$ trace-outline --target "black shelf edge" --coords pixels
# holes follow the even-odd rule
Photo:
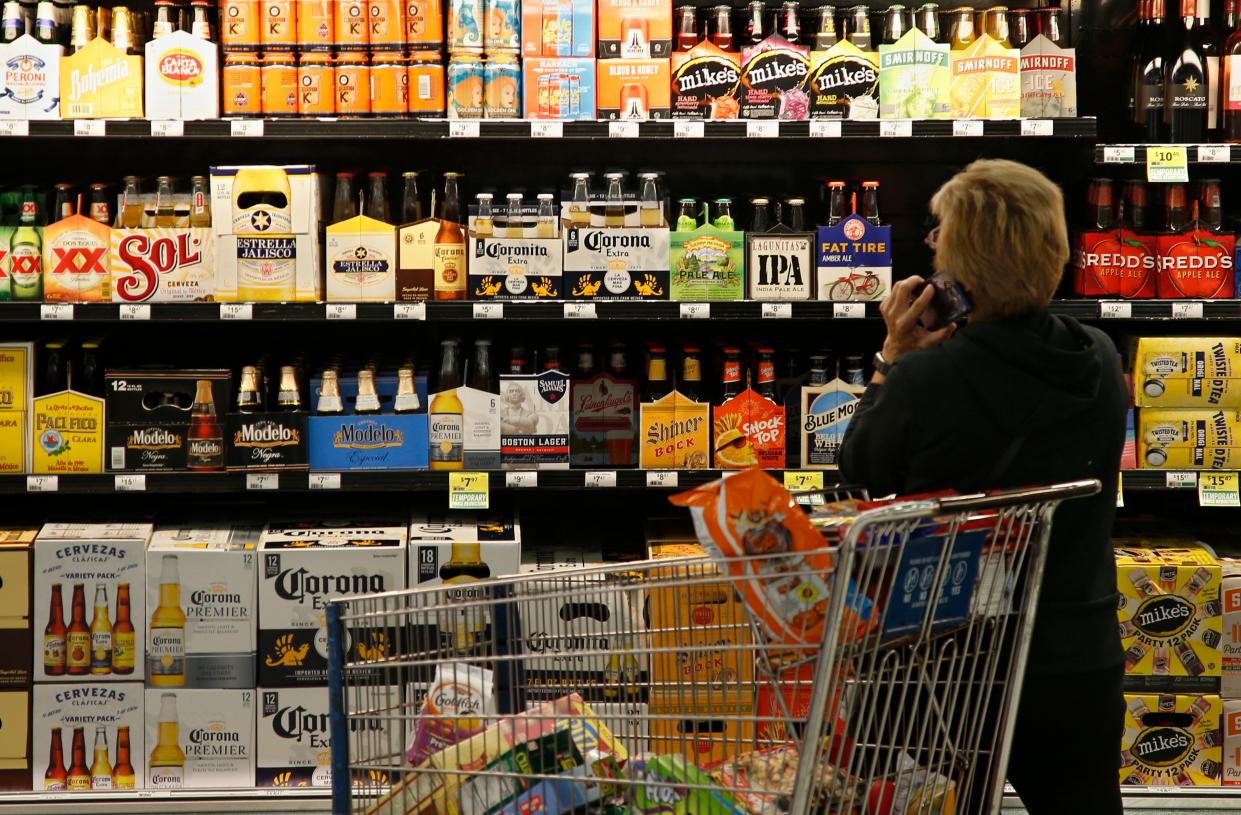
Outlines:
[[[1095,144],[1094,159],[1096,164],[1111,167],[1118,167],[1132,166],[1144,168],[1147,160],[1148,148],[1166,145],[1144,144],[1116,144]],[[1241,162],[1241,149],[1233,149],[1241,145],[1203,143],[1199,144],[1167,145],[1186,148],[1186,158],[1189,164],[1207,166]],[[1225,161],[1223,155],[1228,156]],[[1226,154],[1220,155],[1226,150]]]

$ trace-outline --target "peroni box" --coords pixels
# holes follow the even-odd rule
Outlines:
[[[723,230],[709,224],[705,224],[689,232],[673,231],[670,236],[669,260],[670,270],[670,299],[680,301],[723,301],[745,299],[745,234],[739,231]]]
[[[764,301],[799,301],[815,299],[816,291],[815,280],[816,266],[816,235],[810,232],[802,233],[788,231],[788,227],[777,227],[766,233],[746,232],[746,277],[749,299]]]
[[[615,59],[667,58],[671,54],[672,38],[672,0],[598,0],[598,56],[600,60]]]
[[[750,388],[713,409],[713,447],[714,467],[722,469],[742,469],[749,466],[760,465],[766,468],[782,469],[785,465],[786,414],[783,405],[778,405]]]
[[[693,402],[675,390],[655,401],[641,403],[639,426],[640,455],[639,466],[644,469],[707,469],[710,465],[710,406],[705,403]]]
[[[1060,47],[1040,33],[1032,39],[1021,51],[1021,115],[1028,118],[1041,117],[1076,117],[1078,113],[1075,65],[1076,61],[1075,49]]]
[[[537,374],[505,374],[500,377],[500,456],[503,469],[567,469],[569,465],[569,377],[556,369]]]
[[[885,299],[892,285],[892,247],[890,226],[873,224],[855,213],[848,216],[835,226],[818,228],[817,281],[819,300],[854,301]]]
[[[757,119],[803,120],[809,118],[810,99],[803,83],[809,71],[809,50],[802,46],[792,44],[778,34],[772,34],[761,42],[742,51],[741,78],[737,88],[740,118]]]
[[[1139,458],[1142,467],[1179,470],[1226,469],[1241,469],[1241,414],[1234,410],[1155,409],[1147,408],[1140,411],[1138,432]]]
[[[32,120],[60,119],[60,68],[63,51],[61,46],[41,43],[27,33],[12,42],[0,45],[0,118]]]
[[[1074,290],[1077,295],[1092,297],[1118,297],[1130,299],[1153,298],[1156,293],[1157,269],[1159,265],[1158,235],[1139,233],[1124,227],[1115,229],[1082,231],[1077,237],[1074,248]]]
[[[1157,239],[1158,257],[1157,294],[1160,299],[1204,299],[1231,298],[1235,296],[1235,235],[1205,228],[1199,223],[1194,223],[1188,231],[1159,235]]]
[[[863,51],[847,39],[841,39],[826,51],[815,51],[810,54],[811,66],[804,85],[810,97],[810,118],[861,120],[877,118],[879,109],[879,69],[878,54],[873,51]]]
[[[879,113],[882,118],[922,119],[947,117],[950,111],[949,90],[950,75],[948,45],[935,42],[919,29],[913,28],[893,44],[883,44],[878,47],[879,61]]]
[[[671,89],[670,108],[672,118],[703,119],[737,119],[740,111],[738,88],[741,72],[738,54],[724,51],[705,38],[688,51],[674,52],[671,62]]]
[[[149,752],[145,743],[144,694],[142,682],[94,683],[87,680],[35,684],[32,695],[31,732],[33,752],[31,768],[33,787],[36,791],[88,793],[93,790],[139,790],[151,787],[147,764]],[[65,763],[66,774],[46,773],[57,749]],[[75,766],[72,762],[73,755],[81,755],[88,764]]]
[[[837,468],[844,436],[864,388],[837,379],[820,386],[811,385],[803,386],[800,391],[801,445],[801,459],[800,464],[802,468]]]
[[[507,207],[501,212],[493,213],[490,229],[483,223],[483,234],[479,234],[478,205],[471,205],[468,246],[468,291],[471,299],[520,300],[563,299],[563,258],[558,219],[552,218],[550,222],[538,220],[538,204],[523,204],[518,219],[513,219]]]
[[[99,473],[104,471],[104,399],[71,390],[35,397],[32,404],[32,472],[39,474]]]
[[[32,608],[33,546],[38,529],[0,529],[0,688],[22,688],[33,682],[33,613]],[[3,774],[0,772],[0,788],[3,788]],[[6,766],[0,762],[0,769]]]
[[[1143,337],[1138,340],[1133,357],[1134,397],[1138,407],[1204,408],[1218,407],[1241,408],[1241,338],[1217,337]]]
[[[1185,786],[1219,786],[1221,777],[1223,736],[1221,729],[1222,705],[1219,695],[1150,694],[1126,694],[1125,728],[1121,744],[1121,766],[1119,778],[1122,785]]]
[[[194,469],[224,469],[222,431],[216,418],[228,399],[230,372],[226,370],[131,370],[105,372],[106,398],[105,440],[109,471],[164,471]],[[214,415],[207,414],[206,398],[214,405]]]
[[[964,49],[950,52],[950,115],[954,118],[1018,118],[1021,114],[1020,53],[1017,49],[1005,48],[991,36],[981,36]]]
[[[598,118],[612,120],[630,120],[667,119],[670,113],[669,61],[666,57],[647,59],[623,59],[601,60],[596,63],[597,83],[596,105]]]
[[[590,467],[594,466],[631,467],[636,464],[636,437],[638,413],[638,384],[635,380],[619,378],[604,370],[585,379],[572,379],[570,393],[570,461],[572,466]]]
[[[50,302],[109,302],[112,298],[112,285],[109,254],[111,239],[111,231],[108,226],[81,215],[76,214],[47,225],[43,234],[44,253],[43,262],[44,275],[43,280],[44,300]]]

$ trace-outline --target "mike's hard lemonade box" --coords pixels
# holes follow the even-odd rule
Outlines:
[[[845,119],[876,119],[879,111],[879,69],[878,54],[873,51],[863,51],[847,39],[841,39],[826,51],[815,51],[810,54],[811,66],[804,85],[810,96],[810,118]]]
[[[1197,695],[1153,694],[1126,694],[1125,728],[1121,744],[1120,784],[1125,785],[1183,786],[1220,786],[1223,736],[1221,729],[1222,707],[1220,697],[1215,694]]]
[[[673,54],[671,64],[671,114],[673,118],[708,119],[737,119],[740,111],[738,97],[741,68],[737,54],[724,51],[708,40],[703,40],[688,51],[678,51]]]
[[[748,119],[806,120],[810,114],[810,98],[803,84],[809,70],[810,53],[808,48],[790,43],[778,34],[773,34],[761,42],[742,51],[742,73],[737,92],[740,103],[740,117]]]

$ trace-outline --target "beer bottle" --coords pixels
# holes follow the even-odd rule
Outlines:
[[[388,197],[386,185],[386,172],[373,172],[368,174],[368,193],[365,214],[369,217],[388,224],[390,220]]]
[[[195,397],[191,409],[190,425],[187,432],[188,448],[187,469],[194,471],[211,471],[223,469],[224,463],[223,433],[217,415],[210,380],[197,380]]]
[[[1212,141],[1216,140],[1219,130],[1219,86],[1221,75],[1221,57],[1223,49],[1223,38],[1212,18],[1210,0],[1196,0],[1195,9],[1195,40],[1204,57],[1207,74],[1207,116],[1206,127]]]
[[[667,371],[666,352],[663,345],[654,345],[650,347],[647,371],[646,396],[645,401],[653,402],[663,398],[671,391]]]
[[[177,687],[185,685],[185,615],[180,605],[180,590],[178,560],[177,555],[165,554],[162,558],[158,604],[151,616],[149,636],[148,663],[148,682],[154,687]]]
[[[320,391],[316,405],[316,415],[340,415],[344,413],[343,401],[339,389],[338,375],[336,369],[328,368],[323,371],[320,384]]]
[[[85,620],[84,584],[74,584],[71,606],[71,618],[66,637],[67,657],[67,674],[72,675],[87,675],[91,670],[91,634]]]
[[[112,633],[112,674],[128,675],[133,673],[135,665],[136,635],[131,619],[130,587],[128,583],[117,583],[117,616]]]
[[[74,727],[71,745],[71,759],[67,774],[66,788],[70,791],[91,790],[91,777],[90,772],[86,765],[84,727]]]
[[[6,44],[15,41],[26,33],[26,21],[20,3],[13,0],[5,0],[3,7],[2,18],[0,18],[0,44]]]
[[[753,46],[761,42],[767,35],[765,23],[765,4],[760,0],[753,0],[749,4],[747,31],[747,38],[749,45]]]
[[[172,0],[155,0],[155,19],[152,29],[152,38],[156,39],[171,34],[176,30],[175,13]]]
[[[1197,203],[1202,227],[1214,233],[1222,233],[1222,216],[1219,179],[1203,179],[1200,183]]]
[[[589,186],[590,174],[583,172],[572,173],[570,177],[573,182],[573,191],[569,207],[570,224],[575,227],[586,227],[590,225],[590,191]]]
[[[1168,184],[1164,188],[1165,231],[1173,234],[1182,232],[1186,229],[1188,215],[1187,210],[1185,188],[1183,184]]]
[[[751,206],[751,223],[749,231],[752,233],[764,233],[770,230],[769,213],[769,199],[765,198],[752,198],[750,202]]]
[[[113,788],[123,790],[134,789],[136,785],[136,775],[131,760],[130,732],[128,725],[120,725],[117,730],[117,756],[115,765],[113,769]]]
[[[881,44],[895,44],[910,28],[906,15],[907,15],[906,7],[901,4],[892,4],[886,10]]]
[[[400,367],[398,371],[397,389],[394,400],[394,413],[399,414],[416,413],[420,407],[420,400],[417,392],[414,371],[413,367]]]
[[[873,51],[869,17],[869,7],[864,5],[855,5],[850,10],[848,40],[862,51]]]
[[[96,584],[93,618],[90,626],[92,650],[90,673],[94,675],[108,675],[111,671],[112,641],[112,628],[109,618],[109,609],[106,584]]]
[[[95,36],[96,29],[94,10],[84,5],[74,5],[72,11],[69,54],[76,53],[84,48]]]
[[[837,226],[845,217],[845,181],[832,181],[828,183],[829,191],[829,198],[827,227]]]
[[[978,38],[974,23],[975,9],[969,6],[957,7],[952,13],[953,17],[950,27],[950,51],[963,51]]]
[[[33,36],[40,43],[51,45],[58,45],[59,41],[54,4],[48,0],[40,0],[36,8],[35,22]]]
[[[787,225],[792,231],[797,232],[805,231],[806,227],[805,212],[805,200],[799,197],[797,198],[791,198],[786,201],[787,219]]]
[[[676,10],[677,21],[676,32],[676,50],[683,52],[690,51],[701,39],[698,24],[697,9],[690,5],[681,5]]]
[[[675,227],[675,231],[682,232],[692,231],[699,226],[699,220],[698,205],[696,200],[692,198],[683,198],[678,200],[678,215]]]
[[[248,414],[262,412],[263,408],[261,395],[258,388],[258,372],[256,366],[248,365],[241,368],[240,381],[236,404],[237,413]]]
[[[733,231],[735,228],[735,224],[732,214],[732,200],[729,198],[721,198],[716,200],[714,205],[715,211],[715,216],[713,220],[713,226],[718,229],[725,231]]]
[[[1145,182],[1131,180],[1126,183],[1123,195],[1124,221],[1134,232],[1142,232],[1145,228],[1145,211],[1147,203],[1147,192]]]
[[[294,366],[289,365],[281,367],[281,376],[279,384],[277,400],[277,410],[281,412],[298,412],[302,410],[302,404],[300,396],[300,390]]]
[[[939,6],[935,3],[925,3],[916,10],[914,17],[914,27],[921,30],[928,38],[937,43],[943,42],[941,28],[939,22]]]
[[[463,406],[457,392],[461,384],[459,340],[446,339],[441,342],[441,363],[437,381],[438,391],[431,400],[428,419],[429,437],[429,469],[434,470],[454,470],[463,468]]]
[[[61,339],[48,341],[44,346],[43,351],[44,362],[41,381],[36,381],[36,395],[42,395],[61,392],[68,389],[68,363],[65,350],[66,340]]]
[[[624,227],[625,211],[623,189],[622,185],[623,173],[614,172],[605,174],[608,184],[605,201],[604,222],[605,227]]]
[[[73,194],[73,188],[71,184],[63,183],[59,183],[54,186],[55,193],[54,204],[51,220],[60,220],[70,217],[75,214],[75,206]]]
[[[1008,9],[1004,6],[993,6],[984,12],[985,33],[992,39],[999,43],[1002,47],[1007,49],[1012,47],[1009,38]]]
[[[1065,47],[1068,43],[1063,36],[1060,21],[1060,9],[1057,5],[1038,9],[1040,33],[1057,46]],[[1235,29],[1235,24],[1229,24],[1229,30]]]
[[[353,190],[353,174],[346,172],[337,172],[336,177],[332,217],[332,223],[337,223],[357,216],[357,206]]]
[[[109,750],[107,740],[106,726],[96,725],[95,731],[94,754],[90,770],[91,778],[91,788],[96,790],[112,788],[112,768],[109,761]]]
[[[491,361],[491,340],[483,338],[475,339],[474,354],[468,386],[476,390],[492,393],[498,393],[498,388],[493,375],[493,367]]]
[[[212,41],[212,30],[210,20],[211,4],[206,0],[192,0],[191,7],[191,17],[190,32],[192,36],[208,41]]]
[[[799,42],[800,38],[799,3],[794,0],[787,0],[782,4],[781,15],[781,22],[778,31],[788,42],[795,44]]]
[[[362,368],[357,375],[357,394],[355,404],[355,414],[360,416],[365,415],[379,415],[381,411],[381,402],[376,390],[374,380],[374,371],[369,368]]]
[[[477,238],[488,238],[494,236],[494,216],[492,204],[493,194],[489,193],[478,193],[476,197],[477,205],[477,213],[474,220],[474,233]]]
[[[831,5],[824,5],[818,9],[818,24],[814,40],[813,51],[827,51],[838,42],[835,15],[835,7]]]
[[[458,586],[489,578],[491,574],[488,566],[481,558],[480,543],[452,543],[450,560],[440,568],[439,574],[442,584]],[[482,615],[479,610],[466,608],[449,615],[443,632],[450,642],[450,647],[459,653],[468,651],[474,646],[483,630]],[[468,589],[458,588],[452,593],[465,599],[475,599]]]
[[[108,185],[101,183],[91,184],[91,207],[90,216],[93,220],[111,227],[113,223],[111,208],[107,193]]]
[[[402,224],[414,223],[422,220],[423,216],[421,202],[419,198],[417,183],[418,173],[414,171],[407,171],[402,174],[403,184],[402,209]]]
[[[828,356],[824,354],[815,354],[810,356],[810,372],[807,384],[812,387],[816,387],[826,385],[831,379],[828,362]]]
[[[191,204],[189,220],[189,226],[193,228],[210,228],[212,224],[212,219],[207,179],[202,176],[192,176],[191,181]]]
[[[659,188],[659,174],[652,172],[643,172],[638,175],[641,182],[641,193],[639,214],[640,218],[640,226],[650,228],[663,227],[662,198]]]
[[[878,204],[879,182],[875,181],[862,181],[862,217],[867,221],[876,226],[881,224]]]
[[[157,186],[155,204],[155,227],[175,228],[177,224],[174,195],[173,194],[171,177],[161,175],[157,180]]]
[[[541,368],[543,372],[556,370],[560,370],[561,366],[560,359],[560,350],[558,345],[548,345],[543,350],[543,354]]]
[[[866,385],[865,378],[864,357],[859,354],[849,354],[844,357],[842,367],[841,378],[848,384],[862,386]]]
[[[539,193],[537,197],[538,205],[536,219],[536,232],[535,237],[541,239],[550,239],[556,237],[556,224],[557,218],[554,205],[554,195],[550,193]]]
[[[127,55],[137,55],[138,47],[137,43],[138,37],[134,18],[129,8],[122,6],[117,6],[112,8],[111,21],[111,41],[113,46]]]
[[[50,676],[63,676],[66,671],[66,639],[67,631],[63,617],[62,584],[54,583],[51,588],[51,596],[48,622],[45,628],[44,637],[44,674]]]
[[[144,207],[139,189],[137,176],[130,176],[124,177],[124,185],[123,189],[120,228],[141,228],[144,215]]]
[[[697,345],[685,345],[683,349],[682,368],[678,391],[690,401],[697,402],[702,401],[702,380],[700,350]]]
[[[778,404],[775,387],[776,374],[772,347],[762,346],[757,349],[758,353],[756,372],[757,392],[766,399]]]
[[[1114,201],[1113,184],[1111,178],[1095,178],[1090,180],[1087,191],[1088,203],[1090,214],[1089,222],[1092,229],[1101,231],[1105,231],[1114,227],[1116,219],[1115,214],[1116,209]]]
[[[594,345],[588,342],[582,342],[577,345],[576,356],[576,361],[573,373],[573,380],[584,380],[594,375],[597,370]]]
[[[42,299],[43,255],[42,238],[36,226],[38,219],[38,207],[33,189],[23,188],[18,227],[11,236],[10,248],[11,298],[16,301],[38,301]]]
[[[505,224],[505,235],[509,238],[524,238],[524,220],[522,216],[523,202],[523,197],[521,193],[509,193],[506,197]]]
[[[526,347],[518,345],[511,349],[508,369],[508,373],[516,375],[527,374],[531,373],[531,367]]]
[[[176,694],[164,692],[161,696],[158,724],[157,742],[150,755],[149,766],[149,786],[153,788],[180,788],[183,784],[185,756],[179,742],[179,726]]]
[[[711,31],[711,41],[724,52],[735,52],[735,46],[731,23],[731,5],[719,5],[712,8],[713,20]]]
[[[48,791],[64,791],[66,788],[67,774],[64,762],[63,752],[62,731],[60,727],[52,727],[48,766],[45,771],[43,790]]]
[[[1013,9],[1010,13],[1010,40],[1014,48],[1021,50],[1033,39],[1036,34],[1034,11],[1029,9]]]
[[[630,374],[628,367],[628,349],[624,342],[617,341],[609,344],[609,354],[607,370],[615,379],[625,379],[629,378]]]
[[[433,254],[434,300],[465,300],[466,292],[465,237],[461,227],[461,210],[458,189],[460,173],[450,172],[444,174],[445,193],[441,211],[441,222],[434,241]]]
[[[722,368],[722,384],[720,402],[721,404],[740,394],[743,390],[742,377],[742,366],[740,356],[740,349],[731,346],[724,349],[725,356]]]

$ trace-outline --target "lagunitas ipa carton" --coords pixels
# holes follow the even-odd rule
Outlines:
[[[255,689],[222,690],[150,689],[145,692],[145,741],[151,748],[148,764],[148,788],[178,788],[195,789],[224,787],[243,788],[255,786]]]
[[[950,106],[949,90],[950,78],[948,45],[935,42],[919,29],[913,28],[893,44],[883,44],[878,47],[879,63],[879,115],[883,118],[942,118],[949,116]]]
[[[569,376],[560,371],[552,370],[537,374],[500,375],[500,446],[501,462],[504,469],[567,469],[569,465]]]
[[[640,405],[639,434],[640,455],[639,466],[644,469],[705,469],[710,467],[710,406],[705,403],[693,402],[676,390],[653,402],[644,402]]]
[[[0,343],[0,473],[19,473],[29,471],[31,460],[31,449],[28,423],[32,410],[34,349],[32,343]]]
[[[325,243],[326,271],[326,296],[328,301],[349,302],[389,301],[395,300],[397,259],[394,226],[363,215],[327,226]]]
[[[112,298],[112,279],[109,254],[112,229],[88,217],[76,214],[46,226],[43,235],[43,278],[44,300],[51,302],[109,302]]]
[[[32,402],[32,472],[39,474],[99,473],[104,471],[105,427],[104,399],[71,390],[61,392],[35,397]]]
[[[583,379],[572,379],[570,394],[570,463],[576,467],[600,466],[631,467],[638,463],[635,439],[638,423],[638,384],[636,380],[616,376],[614,372],[627,370],[625,348],[610,349],[611,363],[608,368]]]
[[[60,66],[60,93],[62,117],[67,119],[88,118],[143,118],[143,57],[127,55],[104,38],[95,38],[79,51],[62,59]]]
[[[892,282],[892,254],[891,227],[887,225],[875,225],[855,213],[845,217],[838,225],[819,227],[817,231],[818,244],[817,263],[817,299],[837,301],[859,301],[884,299],[890,291]]]
[[[1136,350],[1132,357],[1135,401],[1138,407],[1203,408],[1225,407],[1241,408],[1241,339],[1225,337],[1143,337],[1138,340]]]
[[[406,525],[393,519],[379,519],[372,523],[358,525],[347,521],[328,525],[305,523],[272,523],[263,533],[260,545],[258,664],[259,683],[264,688],[324,686],[327,679],[327,635],[324,618],[327,601],[335,597],[373,593],[406,588]],[[379,657],[389,653],[395,634],[378,628],[359,637],[349,644],[349,659]]]
[[[1075,66],[1076,62],[1075,48],[1060,48],[1044,35],[1039,33],[1021,51],[1021,116],[1026,117],[1074,117],[1078,115]]]
[[[33,647],[32,609],[33,543],[37,535],[38,529],[0,529],[0,688],[22,688],[30,685],[33,679],[32,661]],[[0,762],[0,788],[3,788],[3,769],[5,765]]]
[[[816,234],[809,232],[792,232],[784,225],[778,225],[766,233],[746,232],[746,279],[749,299],[769,301],[800,301],[814,299],[816,292],[815,284],[816,262]]]
[[[849,384],[839,378],[822,384],[809,384],[801,388],[799,414],[802,424],[800,429],[801,441],[801,468],[838,468],[841,445],[850,420],[865,389],[860,386]]]
[[[124,790],[144,789],[150,786],[147,765],[148,754],[145,733],[143,686],[141,682],[99,683],[69,681],[35,685],[32,696],[31,737],[33,744],[32,785],[35,790],[58,791]],[[56,758],[64,762],[58,771]]]
[[[1235,294],[1235,238],[1234,234],[1208,229],[1202,222],[1192,222],[1187,230],[1157,236],[1158,255],[1157,294],[1160,299],[1201,299],[1232,298]]]
[[[537,203],[523,203],[519,211],[513,211],[504,203],[494,200],[492,219],[478,219],[478,204],[470,206],[468,246],[468,288],[471,299],[522,300],[563,299],[563,260],[559,219],[554,215],[539,217]]]
[[[227,370],[202,369],[198,370],[110,370],[105,373],[106,401],[105,443],[108,470],[115,471],[221,470],[224,466],[222,429],[218,420],[228,400],[231,373]],[[214,406],[216,421],[212,422],[206,410],[208,400]],[[194,404],[200,405],[196,416]]]
[[[1220,565],[1208,550],[1196,546],[1177,548],[1166,547],[1124,546],[1116,551],[1118,585],[1121,596],[1118,612],[1126,663],[1126,686],[1135,689],[1153,688],[1216,691],[1222,673],[1221,638]]]
[[[761,119],[803,120],[809,118],[810,100],[804,81],[809,72],[809,50],[802,46],[792,44],[777,34],[772,34],[761,42],[742,51],[741,80],[737,87],[740,119]]]
[[[1018,118],[1021,114],[1020,51],[1004,47],[990,36],[980,36],[964,49],[950,51],[950,115],[954,118]]]
[[[669,59],[665,58],[600,60],[596,63],[597,83],[596,106],[598,118],[630,120],[665,119],[670,115]]]
[[[1153,694],[1126,694],[1125,730],[1122,738],[1120,784],[1161,786],[1219,786],[1221,777],[1223,738],[1221,728],[1222,704],[1218,695]]]
[[[709,224],[705,224],[689,232],[673,231],[670,237],[669,263],[670,267],[670,299],[695,302],[740,300],[745,297],[745,234],[739,231],[723,230]]]
[[[704,39],[688,51],[674,52],[671,59],[671,86],[670,109],[672,118],[705,119],[737,119],[740,112],[738,88],[741,72],[738,53],[724,51],[708,40]]]
[[[184,31],[176,31],[151,40],[145,45],[146,67],[145,86],[146,116],[151,119],[175,119],[182,120],[213,119],[219,117],[219,70],[218,45]]]
[[[0,790],[13,791],[27,791],[32,789],[31,754],[31,690],[29,686],[20,689],[0,690]]]
[[[617,59],[667,58],[671,54],[672,38],[672,0],[598,0],[598,55],[600,59]]]
[[[786,420],[784,407],[760,395],[751,388],[713,409],[713,466],[720,469],[740,469],[755,465],[779,469],[785,467],[785,446]]]
[[[1143,467],[1162,469],[1241,469],[1241,413],[1235,410],[1147,409],[1139,411],[1138,444],[1139,465]]]
[[[148,686],[156,688],[254,688],[255,680],[256,626],[256,552],[261,530],[256,527],[217,525],[171,525],[155,529],[146,553],[147,596],[151,599],[150,625],[148,629]]]
[[[138,681],[144,678],[146,631],[145,572],[145,548],[153,528],[148,524],[57,524],[45,524],[34,544],[34,629],[45,634],[34,644],[35,682],[64,682]]]
[[[524,119],[593,120],[596,116],[596,61],[590,58],[568,57],[530,57],[523,60],[523,103]]]
[[[41,43],[28,34],[23,34],[14,41],[0,46],[0,118],[35,120],[61,119],[60,100],[61,96],[60,71],[63,50],[61,46]]]
[[[841,119],[874,119],[878,117],[879,105],[879,71],[878,54],[873,51],[863,51],[847,39],[841,39],[826,51],[815,51],[810,54],[811,66],[805,80],[805,87],[810,97],[810,118]]]
[[[524,0],[520,5],[522,18],[521,29],[523,58],[536,57],[593,57],[595,52],[595,4],[590,0]]]

